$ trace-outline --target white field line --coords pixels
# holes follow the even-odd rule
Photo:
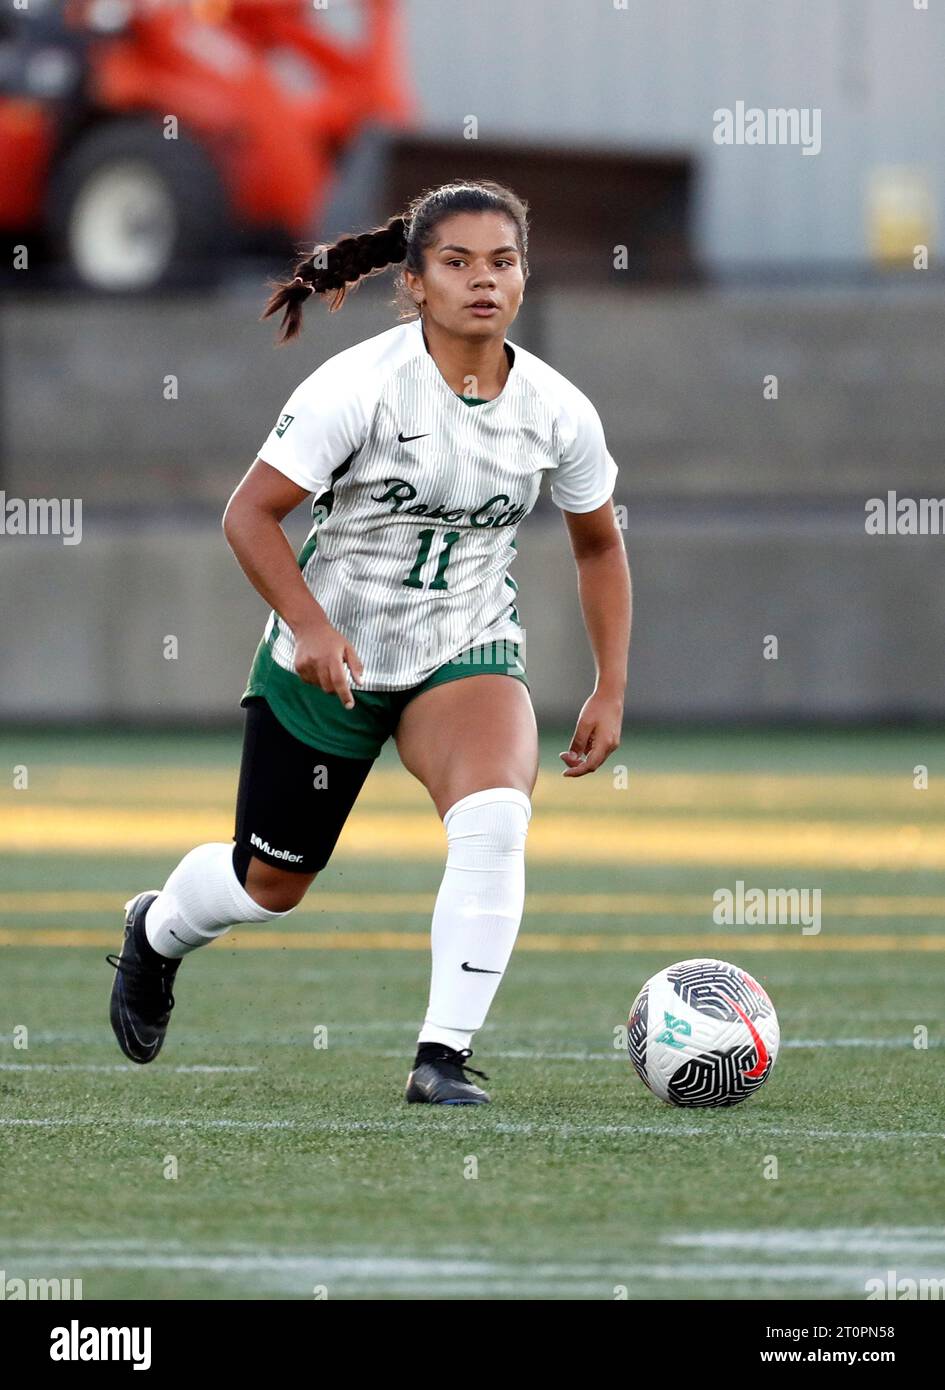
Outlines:
[[[566,1140],[591,1136],[631,1136],[702,1137],[713,1140],[732,1132],[740,1140],[753,1136],[814,1139],[845,1142],[861,1140],[883,1142],[909,1141],[917,1139],[945,1140],[945,1131],[828,1129],[808,1129],[740,1120],[729,1129],[680,1124],[600,1123],[551,1124],[544,1122],[507,1122],[485,1119],[466,1121],[452,1113],[447,1121],[451,1131],[465,1137],[492,1133],[496,1135],[547,1135]],[[250,1120],[144,1116],[71,1116],[25,1117],[0,1116],[0,1128],[45,1129],[115,1128],[122,1129],[144,1128],[247,1132],[286,1131],[300,1133],[408,1135],[431,1133],[413,1118],[369,1121],[318,1120],[300,1121],[290,1119]]]
[[[402,1057],[412,1050],[414,1042],[413,1034],[418,1026],[416,1020],[404,1022],[367,1020],[363,1023],[339,1023],[321,1019],[319,1023],[328,1029],[329,1044],[332,1033],[386,1032],[411,1034],[404,1048],[380,1050],[372,1046],[368,1048],[352,1047],[350,1038],[345,1038],[344,1051],[368,1051],[384,1057]],[[565,1050],[536,1048],[496,1049],[480,1046],[482,1054],[494,1059],[559,1061],[627,1060],[624,1050]],[[830,1048],[903,1049],[914,1050],[911,1036],[905,1034],[898,1037],[874,1038],[851,1037],[781,1040],[780,1050],[809,1050]],[[302,1032],[294,1036],[241,1033],[227,1042],[232,1046],[287,1046],[313,1050],[311,1033]],[[106,1028],[65,1032],[31,1032],[32,1044],[97,1043],[111,1045]],[[184,1030],[176,1035],[175,1041],[205,1048],[220,1048],[219,1036],[190,1033]],[[251,1066],[199,1066],[176,1066],[175,1071],[253,1071],[259,1069]],[[945,1046],[945,1039],[930,1038],[927,1045],[931,1049]],[[0,1048],[12,1045],[12,1038],[0,1036]],[[115,1064],[115,1070],[137,1071],[137,1067]],[[78,1068],[85,1064],[46,1064],[50,1068],[72,1066]],[[0,1063],[0,1070],[16,1068]],[[109,1070],[105,1066],[90,1069]]]
[[[661,1238],[664,1245],[687,1248],[705,1253],[718,1250],[773,1254],[819,1253],[832,1252],[868,1255],[883,1259],[940,1257],[942,1268],[939,1277],[945,1277],[945,1229],[925,1227],[827,1228],[769,1230],[741,1230],[670,1234]]]
[[[690,1255],[682,1263],[646,1263],[643,1269],[636,1260],[618,1261],[527,1263],[470,1258],[394,1256],[379,1253],[351,1255],[274,1252],[262,1248],[188,1252],[149,1244],[147,1249],[133,1250],[126,1245],[114,1247],[36,1246],[12,1243],[4,1249],[21,1264],[41,1262],[45,1271],[52,1265],[90,1269],[151,1270],[166,1274],[191,1271],[236,1276],[266,1284],[266,1275],[277,1275],[282,1286],[307,1292],[316,1284],[339,1287],[393,1283],[399,1288],[468,1291],[476,1286],[515,1294],[532,1287],[548,1294],[576,1289],[612,1300],[615,1283],[643,1290],[654,1281],[705,1281],[707,1294],[717,1283],[792,1282],[808,1286],[818,1283],[858,1290],[877,1272],[862,1262],[753,1262],[693,1264]]]
[[[626,1063],[627,1058],[625,1048],[606,1051],[546,1051],[539,1049],[524,1049],[506,1050],[487,1048],[482,1051],[489,1059],[547,1061],[615,1061]],[[789,1049],[811,1050],[841,1047],[914,1050],[911,1039],[903,1037],[883,1039],[804,1039],[781,1041],[780,1050]],[[386,1049],[382,1050],[352,1048],[346,1044],[345,1051],[370,1051],[375,1055],[391,1058],[402,1057],[405,1050]],[[945,1040],[929,1040],[929,1048],[945,1047]],[[328,1026],[330,1038],[331,1025]]]
[[[138,1068],[130,1064],[44,1063],[38,1062],[18,1063],[0,1062],[0,1072],[68,1072],[91,1073],[132,1073]],[[248,1065],[198,1065],[178,1065],[166,1069],[174,1074],[215,1074],[254,1073],[259,1071],[259,1067]]]

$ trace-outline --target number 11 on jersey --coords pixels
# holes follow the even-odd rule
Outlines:
[[[418,532],[419,547],[415,561],[407,578],[402,581],[405,586],[420,589],[424,587],[421,577],[421,572],[429,556],[436,532],[432,527]],[[442,547],[439,552],[435,576],[427,587],[432,590],[447,590],[446,570],[449,563],[451,548],[460,537],[460,532],[446,532],[442,538]]]

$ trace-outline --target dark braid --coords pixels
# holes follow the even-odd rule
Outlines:
[[[403,263],[414,273],[422,276],[425,250],[434,243],[439,222],[459,212],[500,212],[507,216],[515,226],[523,271],[527,278],[528,205],[509,189],[489,179],[453,182],[428,190],[413,200],[405,213],[393,217],[383,226],[362,234],[345,236],[332,245],[320,244],[310,256],[297,262],[291,279],[276,283],[261,319],[284,309],[279,342],[287,342],[300,334],[303,304],[312,294],[331,295],[330,313],[340,309],[350,288],[390,266]],[[396,282],[402,317],[416,317],[417,308],[401,272]]]
[[[390,265],[404,260],[407,248],[407,221],[398,215],[381,228],[354,236],[346,236],[332,245],[319,245],[309,257],[297,262],[292,279],[277,284],[261,317],[266,318],[284,308],[280,341],[285,342],[297,336],[301,328],[302,305],[311,294],[325,295],[334,292],[329,308],[331,313],[340,308],[351,286],[384,270]]]

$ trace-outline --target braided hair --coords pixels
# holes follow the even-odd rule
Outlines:
[[[528,206],[509,189],[489,179],[446,184],[417,196],[405,213],[394,216],[384,225],[362,234],[345,236],[331,245],[319,244],[310,255],[296,262],[292,278],[277,282],[263,312],[261,320],[283,310],[279,341],[284,343],[300,335],[303,303],[313,294],[331,297],[329,312],[337,312],[351,288],[395,264],[404,263],[413,273],[422,274],[424,250],[433,243],[438,222],[458,212],[496,211],[507,215],[514,224],[524,273],[527,277]],[[416,315],[417,307],[400,275],[397,286],[403,317]]]

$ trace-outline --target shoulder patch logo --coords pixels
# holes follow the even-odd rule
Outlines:
[[[295,418],[292,414],[283,413],[280,418],[277,424],[276,431],[277,436],[282,437]]]

